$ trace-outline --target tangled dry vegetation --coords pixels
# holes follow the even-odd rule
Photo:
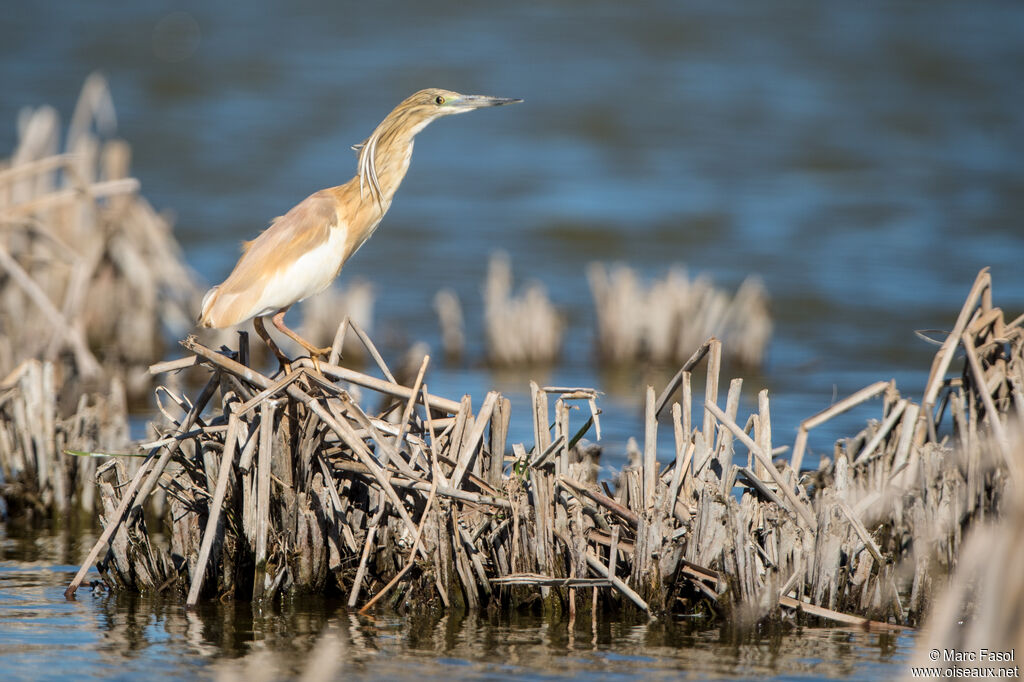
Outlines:
[[[55,513],[62,518],[76,507],[92,518],[96,497],[95,475],[98,457],[69,457],[64,450],[90,452],[101,451],[123,452],[132,446],[129,436],[125,391],[119,379],[113,379],[109,394],[80,395],[72,411],[61,406],[55,364],[32,359],[24,362],[0,384],[0,496],[5,502],[9,517],[25,520],[48,518]],[[141,462],[130,459],[126,466],[137,467]]]
[[[1019,428],[1024,421],[1018,418],[1018,426],[1009,433],[1010,448],[1004,448],[991,438],[978,445],[983,457],[978,461],[960,463],[975,466],[981,472],[1010,477],[1000,513],[981,520],[965,533],[956,568],[947,585],[941,586],[923,628],[915,653],[908,663],[912,666],[941,667],[946,678],[958,676],[954,668],[991,663],[984,658],[974,662],[942,660],[937,661],[928,655],[932,650],[966,652],[1019,650],[1024,648],[1024,624],[1020,617],[1020,606],[1024,598],[1024,573],[1020,569],[1024,556],[1024,546],[1020,541],[1024,526],[1024,437]],[[951,518],[946,530],[956,532],[958,523]]]
[[[701,613],[750,624],[796,612],[846,623],[882,627],[918,622],[937,579],[956,561],[962,530],[983,515],[997,514],[1007,481],[1005,467],[981,465],[978,444],[987,437],[1006,443],[1005,420],[1024,409],[1021,318],[1008,323],[991,302],[991,279],[982,271],[934,365],[922,403],[900,396],[890,381],[870,386],[800,425],[790,464],[776,461],[767,391],[760,392],[757,413],[738,419],[741,379],[730,382],[723,409],[718,393],[722,348],[716,338],[703,343],[660,394],[648,387],[643,455],[637,466],[625,469],[615,489],[597,483],[580,438],[599,427],[599,410],[592,389],[533,386],[534,444],[505,447],[510,403],[492,391],[475,410],[468,396],[457,402],[429,394],[424,382],[427,358],[410,387],[397,383],[381,360],[382,380],[331,364],[295,363],[289,376],[267,377],[237,361],[246,353],[216,352],[191,339],[184,344],[191,355],[156,369],[164,371],[200,364],[208,368],[208,383],[174,426],[151,450],[133,477],[114,459],[100,470],[104,533],[68,593],[72,594],[96,559],[105,581],[119,589],[176,591],[191,605],[202,596],[266,599],[280,593],[338,592],[363,609],[382,602],[399,609],[439,607],[512,608],[539,606],[574,617],[583,610],[626,608],[652,616]],[[798,476],[808,431],[836,414],[882,394],[882,416],[854,437],[837,443],[833,460],[812,475]],[[169,544],[160,546],[140,511],[148,495],[162,486],[169,498]],[[676,456],[669,462],[657,462],[658,417],[670,414]],[[382,395],[382,406],[371,413],[351,399],[346,384]],[[703,404],[693,405],[692,372],[705,360],[708,391]],[[967,355],[962,374],[947,376],[958,347]]]
[[[178,333],[189,327],[197,289],[167,222],[138,194],[139,182],[130,176],[130,148],[124,141],[110,138],[116,118],[105,79],[95,74],[87,79],[72,117],[61,153],[61,133],[58,113],[49,106],[23,110],[18,120],[18,143],[12,156],[0,164],[0,377],[30,358],[57,362],[58,381],[121,376],[131,393],[149,386],[145,368],[163,355],[167,330]]]
[[[587,272],[597,318],[597,340],[599,355],[605,360],[619,365],[647,361],[663,365],[682,362],[704,339],[714,336],[720,339],[729,358],[750,367],[760,367],[772,330],[767,294],[758,278],[752,277],[745,280],[733,296],[715,287],[705,275],[691,280],[684,267],[674,266],[664,277],[645,286],[633,268],[622,265],[608,267],[601,263],[592,263]]]
[[[513,281],[511,265],[507,255],[499,252],[491,256],[484,288],[485,323],[488,359],[491,364],[513,366],[549,364],[555,361],[559,354],[565,329],[565,321],[549,300],[546,290],[539,282],[529,282],[518,296],[513,294]]]
[[[761,367],[772,330],[767,294],[758,277],[746,279],[733,296],[714,286],[705,275],[691,280],[682,266],[674,266],[664,277],[646,286],[634,269],[623,265],[607,266],[596,261],[588,267],[587,274],[594,304],[596,327],[596,360],[617,365],[652,363],[661,366],[682,363],[693,349],[712,335],[722,340],[728,358],[748,367]],[[491,255],[483,288],[485,346],[489,365],[511,367],[546,365],[555,362],[561,352],[566,329],[565,316],[556,309],[542,284],[529,281],[520,294],[514,294],[511,264],[508,255],[501,252]],[[438,293],[433,302],[440,322],[443,349],[447,358],[456,359],[463,357],[466,337],[461,303],[454,292],[446,289]]]

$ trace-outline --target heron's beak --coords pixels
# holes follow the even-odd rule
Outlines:
[[[504,105],[523,101],[522,99],[510,98],[504,98],[476,95],[462,95],[454,102],[451,103],[458,108],[473,109]]]

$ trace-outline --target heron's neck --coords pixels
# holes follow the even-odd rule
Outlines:
[[[359,177],[362,192],[370,199],[386,210],[403,179],[408,169],[413,149],[415,135],[430,121],[425,121],[421,124],[410,126],[403,121],[391,121],[390,115],[378,127],[364,145],[359,157]]]

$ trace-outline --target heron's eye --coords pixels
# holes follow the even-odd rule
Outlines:
[[[436,104],[439,105],[443,105],[445,102],[445,98],[442,96],[438,95],[435,99]]]

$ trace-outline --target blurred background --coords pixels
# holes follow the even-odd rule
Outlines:
[[[1024,84],[1024,5],[1010,0],[972,3],[864,2],[773,3],[663,2],[520,2],[490,6],[462,2],[278,3],[255,0],[243,6],[219,3],[20,3],[6,8],[0,23],[0,150],[14,147],[20,107],[52,104],[68,119],[85,76],[99,68],[110,82],[120,135],[133,146],[133,174],[154,206],[172,213],[188,262],[206,284],[218,283],[235,263],[239,245],[314,190],[345,182],[355,173],[352,150],[403,97],[424,86],[525,99],[521,105],[441,121],[420,134],[410,171],[377,235],[346,266],[341,285],[362,278],[372,285],[374,339],[395,362],[414,341],[427,343],[435,360],[427,379],[432,392],[479,401],[490,387],[504,391],[514,401],[512,440],[533,441],[524,411],[530,377],[544,384],[593,386],[603,391],[606,464],[621,467],[626,437],[640,436],[643,384],[662,386],[674,368],[619,367],[596,362],[595,318],[585,270],[592,261],[625,263],[650,281],[680,263],[732,293],[748,275],[758,274],[771,301],[772,337],[760,368],[726,368],[745,377],[741,424],[761,387],[770,389],[776,442],[791,442],[799,421],[874,380],[895,378],[902,392],[920,397],[934,350],[914,330],[949,330],[979,268],[992,266],[996,302],[1012,315],[1024,311]],[[482,286],[489,256],[505,250],[517,281],[539,280],[568,323],[559,361],[547,370],[491,371],[485,361]],[[461,362],[442,364],[434,295],[444,287],[458,293],[466,322],[466,351]],[[881,411],[870,404],[813,432],[806,464]]]

